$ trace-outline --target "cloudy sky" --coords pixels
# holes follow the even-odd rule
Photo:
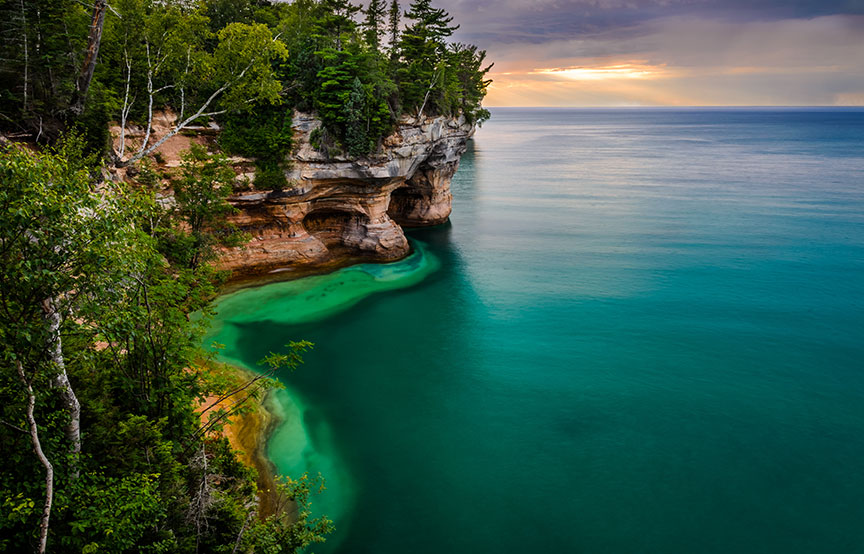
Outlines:
[[[485,104],[494,106],[775,105],[864,105],[864,0],[438,0],[432,3],[449,11],[462,25],[454,39],[479,45],[495,63],[491,76],[495,80]]]

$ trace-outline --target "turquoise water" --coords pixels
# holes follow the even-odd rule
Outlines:
[[[324,277],[242,291],[224,298],[213,338],[226,345],[225,358],[248,366],[290,340],[307,339],[317,343],[304,368],[283,377],[290,389],[280,396],[286,422],[270,442],[270,452],[282,472],[321,471],[329,481],[319,507],[335,517],[339,531],[321,552],[397,554],[568,552],[605,553],[763,553],[864,552],[864,110],[533,110],[499,109],[479,132],[454,181],[452,224],[411,233],[416,253],[405,262],[384,266],[359,266]]]

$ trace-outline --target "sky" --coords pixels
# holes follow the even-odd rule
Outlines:
[[[453,40],[471,43],[487,51],[487,58],[495,64],[489,75],[493,80],[484,106],[708,106],[721,105],[754,106],[864,105],[864,0],[436,0],[433,5],[446,9],[461,25]]]

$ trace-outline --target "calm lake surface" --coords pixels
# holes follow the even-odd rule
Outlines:
[[[767,553],[864,552],[864,110],[665,110],[497,110],[476,136],[453,182],[454,208],[450,225],[410,233],[416,253],[397,264],[356,266],[330,275],[245,290],[222,298],[211,339],[226,344],[222,358],[249,367],[290,340],[307,339],[317,343],[301,370],[281,376],[289,388],[278,395],[285,422],[270,441],[269,451],[281,472],[322,472],[329,486],[315,505],[336,520],[337,534],[317,551],[358,554],[529,553]]]

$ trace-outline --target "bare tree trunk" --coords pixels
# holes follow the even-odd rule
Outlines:
[[[222,86],[209,97],[196,113],[181,122],[176,124],[172,130],[148,148],[145,148],[149,138],[149,130],[152,120],[148,122],[148,129],[144,143],[137,153],[127,160],[119,160],[115,165],[118,167],[124,167],[132,163],[153,152],[166,141],[174,136],[196,119],[225,113],[228,110],[222,110],[206,113],[204,112],[209,106],[218,96],[232,85],[235,81],[240,79],[251,66],[251,64],[240,73],[236,80]]]
[[[193,467],[201,469],[201,479],[198,490],[193,500],[190,508],[189,517],[195,525],[196,529],[196,554],[199,550],[202,531],[206,530],[208,526],[207,519],[207,513],[212,506],[212,494],[208,474],[208,467],[206,451],[202,442],[200,454],[195,457],[190,463]]]
[[[21,8],[21,14],[23,31],[24,61],[24,72],[23,95],[23,108],[26,113],[28,106],[29,71],[29,42],[26,16],[26,12],[24,4],[24,0],[21,0],[20,4]]]
[[[88,39],[88,44],[84,61],[82,65],[76,85],[76,89],[70,109],[75,115],[80,115],[83,110],[85,100],[95,69],[97,61],[98,53],[101,42],[105,13],[107,6],[107,0],[95,0]]]
[[[129,95],[131,75],[131,61],[129,58],[128,53],[124,48],[124,56],[127,73],[123,106],[121,110],[121,119],[120,124],[121,126],[120,135],[119,157],[121,160],[125,153],[125,135],[127,120],[133,102],[129,103]]]
[[[434,74],[433,79],[430,84],[424,96],[424,100],[418,112],[417,120],[422,120],[423,116],[423,112],[428,101],[428,99],[438,79],[439,74]],[[443,73],[443,68],[442,68],[439,73]]]
[[[153,80],[152,80],[154,69],[151,60],[149,41],[146,46],[148,68],[147,75],[148,108],[148,119],[144,138],[142,143],[141,150],[145,150],[148,145],[152,129],[153,109],[154,96],[155,94],[153,87]]]
[[[44,554],[46,550],[48,532],[53,500],[54,471],[51,463],[43,452],[34,415],[35,397],[30,381],[26,377],[21,362],[16,359],[16,366],[20,380],[25,387],[28,395],[26,416],[33,449],[45,469],[45,480],[46,486],[44,507],[40,522],[40,538],[37,550],[38,554]]]
[[[188,78],[189,70],[191,62],[191,47],[187,47],[187,51],[186,64],[182,85],[180,88],[181,101],[180,112],[177,121],[182,121],[184,117],[185,109],[185,89],[186,79]]]
[[[153,97],[158,93],[169,88],[173,88],[176,85],[166,85],[154,91],[152,83],[153,67],[157,68],[164,60],[160,52],[156,52],[157,62],[153,65],[150,58],[149,43],[147,49],[148,66],[149,70],[148,77],[148,93],[150,97],[150,108],[148,108],[148,121],[143,144],[136,153],[126,160],[119,157],[115,163],[115,167],[125,167],[156,151],[161,145],[187,127],[191,123],[200,118],[205,118],[225,113],[227,109],[206,112],[210,105],[224,92],[236,83],[242,80],[245,75],[254,64],[254,59],[230,81],[224,84],[209,96],[195,113],[185,119],[179,118],[172,129],[152,145],[148,146],[150,138],[152,123],[152,107]],[[280,33],[271,39],[275,42],[279,39]],[[184,94],[184,110],[185,108],[185,92]]]
[[[77,458],[81,451],[80,426],[80,415],[81,409],[80,404],[70,384],[66,370],[62,350],[62,344],[60,335],[61,317],[52,298],[47,298],[42,303],[43,315],[48,326],[49,334],[47,347],[50,359],[55,365],[58,372],[52,383],[54,387],[58,389],[62,402],[69,418],[65,431],[66,438],[71,444],[71,450],[74,456],[72,471],[74,477],[78,476],[77,463]]]

